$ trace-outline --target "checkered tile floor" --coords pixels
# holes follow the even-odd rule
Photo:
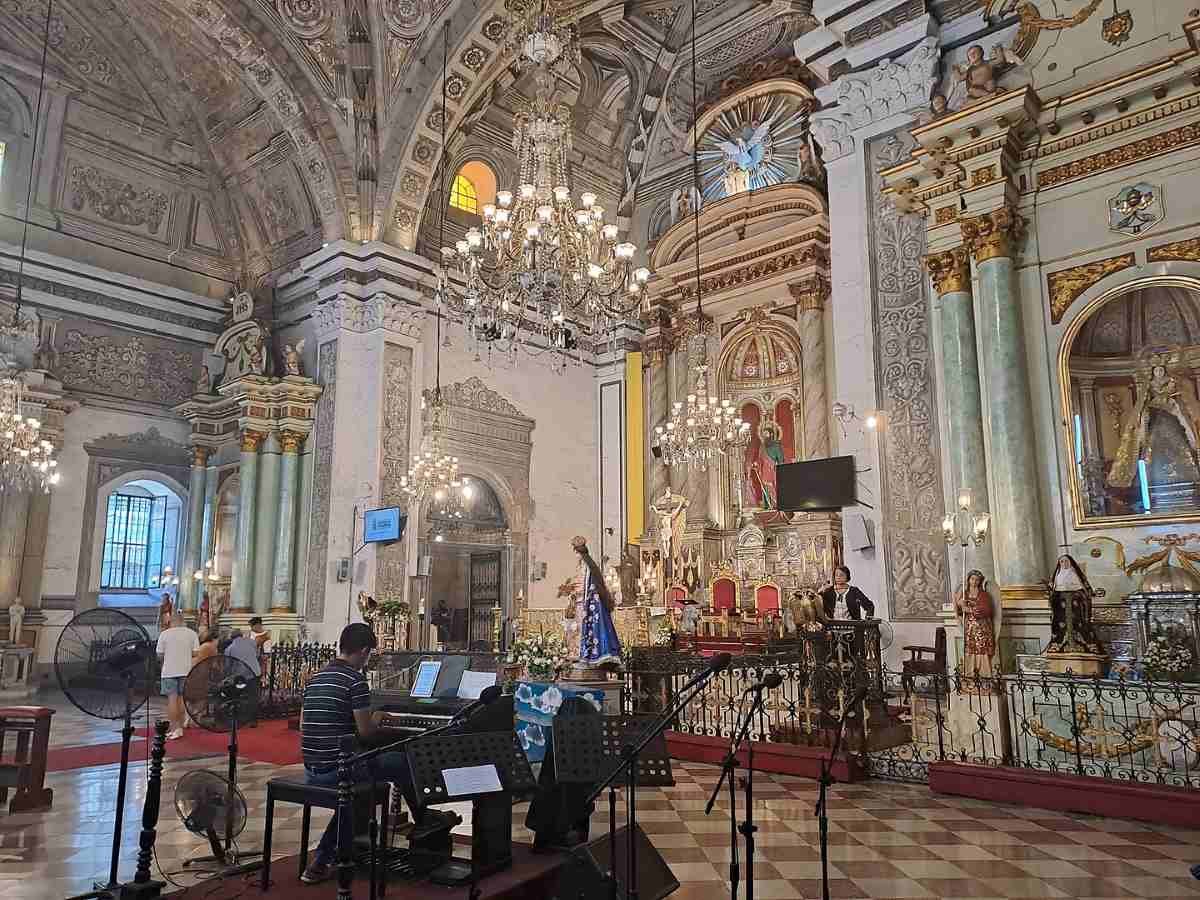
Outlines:
[[[1200,896],[1200,882],[1190,878],[1188,866],[1200,860],[1200,832],[933,796],[926,787],[873,782],[833,787],[830,802],[831,896],[841,898],[1155,898]],[[61,898],[90,888],[92,880],[106,875],[115,803],[116,766],[57,773],[48,778],[56,793],[52,812],[0,816],[0,900]],[[728,844],[727,800],[708,818],[702,809],[719,773],[713,767],[677,762],[675,788],[640,791],[638,820],[683,884],[674,900],[710,900],[727,894]],[[760,774],[756,779],[756,819],[759,824],[755,895],[763,900],[820,897],[820,871],[813,781]],[[195,883],[194,875],[179,875],[184,860],[207,852],[182,826],[173,809],[174,783],[191,768],[223,769],[223,757],[167,763],[157,852],[159,864],[181,884]],[[240,842],[245,846],[260,846],[266,778],[296,770],[249,762],[241,767],[239,780],[250,805],[250,824]],[[144,792],[145,764],[133,766],[123,832],[122,878],[132,877]],[[299,808],[277,807],[274,848],[279,857],[296,853],[299,841]],[[607,806],[601,804],[592,835],[604,832]],[[523,827],[526,805],[514,808],[514,822]],[[325,815],[314,811],[314,827],[323,827]],[[531,840],[529,833],[518,826],[516,840]],[[277,870],[276,878],[294,878],[292,871]]]

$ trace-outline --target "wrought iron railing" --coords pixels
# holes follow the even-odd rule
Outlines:
[[[792,653],[738,657],[681,711],[671,728],[679,734],[731,738],[745,689],[770,670],[784,676],[780,688],[767,694],[766,727],[752,724],[751,739],[828,747],[848,698],[865,685],[867,698],[849,723],[847,749],[876,777],[919,782],[928,781],[931,763],[952,762],[986,766],[1014,766],[1061,774],[1200,789],[1200,685],[1118,680],[1042,673],[973,678],[961,674],[923,675],[874,670],[839,657],[836,636]],[[626,713],[660,712],[690,678],[704,667],[707,661],[663,648],[631,652],[623,696]]]
[[[336,646],[316,643],[301,643],[297,644],[274,644],[271,653],[263,658],[264,669],[259,699],[259,718],[284,718],[297,714],[302,704],[304,688],[310,677],[330,662],[336,655]]]

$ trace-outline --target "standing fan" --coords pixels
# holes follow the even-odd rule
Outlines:
[[[231,734],[228,749],[228,778],[221,780],[226,787],[225,809],[233,811],[239,802],[242,810],[240,826],[235,815],[223,815],[224,843],[210,841],[214,851],[212,857],[203,857],[189,862],[215,862],[227,868],[225,874],[250,871],[262,865],[261,860],[244,864],[242,860],[261,855],[261,850],[237,851],[233,841],[245,824],[245,803],[237,787],[238,728],[256,720],[260,680],[245,663],[233,657],[218,655],[202,660],[192,667],[184,682],[183,695],[185,708],[194,722],[207,731]],[[197,771],[184,776],[180,783],[193,775],[214,774]],[[183,817],[177,790],[177,807]]]
[[[57,679],[66,697],[84,713],[102,719],[123,719],[121,759],[116,802],[116,812],[108,883],[76,898],[115,897],[122,892],[117,880],[130,747],[133,731],[132,716],[149,699],[153,679],[155,649],[144,629],[129,616],[117,610],[98,608],[79,613],[66,625],[55,647],[54,666]]]
[[[247,818],[247,805],[243,794],[225,778],[215,772],[204,770],[195,770],[187,773],[178,783],[175,792],[175,805],[177,813],[188,831],[206,838],[213,850],[213,859],[226,859],[228,842],[239,836],[244,829]],[[226,841],[222,845],[222,835]]]
[[[881,653],[889,649],[894,641],[894,628],[888,620],[877,619],[880,636],[880,649]]]

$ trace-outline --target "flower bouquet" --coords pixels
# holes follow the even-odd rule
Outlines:
[[[543,631],[536,634],[519,638],[512,643],[509,649],[506,661],[510,665],[523,667],[528,678],[539,680],[552,681],[569,668],[571,664],[563,639]]]
[[[1195,667],[1196,657],[1185,628],[1179,625],[1160,627],[1155,628],[1142,659],[1143,663],[1150,678],[1156,681],[1176,681],[1185,680]]]

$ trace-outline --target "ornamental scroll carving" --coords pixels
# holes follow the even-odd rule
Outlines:
[[[475,375],[464,381],[441,387],[442,399],[448,405],[525,418],[530,418],[503,396],[487,387],[481,379]],[[423,393],[427,409],[433,399],[433,392],[430,388]]]
[[[878,406],[889,410],[888,428],[882,439],[882,469],[881,476],[884,546],[895,619],[929,619],[938,617],[947,592],[945,546],[940,535],[943,500],[931,329],[926,275],[921,264],[926,249],[925,224],[920,217],[901,213],[883,197],[880,171],[909,156],[915,142],[908,133],[898,132],[869,141],[866,149],[871,181],[871,255],[874,261],[874,321]]]
[[[104,173],[95,166],[73,166],[71,172],[71,189],[70,202],[71,208],[78,212],[88,206],[100,218],[121,225],[146,228],[151,234],[157,234],[161,227],[168,208],[168,199],[166,195],[147,188],[140,189],[118,177]]]
[[[1052,323],[1057,324],[1061,321],[1072,303],[1091,286],[1109,275],[1135,265],[1135,258],[1133,252],[1051,273],[1047,277]]]
[[[379,292],[368,300],[360,300],[348,294],[341,294],[333,300],[318,306],[315,311],[319,330],[339,328],[361,333],[382,329],[413,337],[421,336],[425,314],[423,309]]]
[[[384,403],[381,427],[380,495],[382,506],[403,505],[404,500],[400,481],[407,474],[410,457],[409,443],[413,370],[413,354],[411,348],[386,342],[384,354]],[[377,549],[375,590],[380,599],[405,599],[407,583],[406,560],[407,543],[400,541],[389,545],[380,545]]]
[[[321,622],[324,618],[326,586],[329,556],[329,522],[335,416],[336,378],[338,342],[330,339],[318,348],[318,382],[323,388],[316,405],[313,435],[313,463],[311,517],[308,562],[305,592],[305,616],[309,622]]]
[[[58,376],[65,386],[74,389],[170,405],[179,403],[191,396],[196,382],[197,360],[192,354],[158,347],[140,336],[120,337],[109,335],[91,335],[77,329],[66,331],[64,343],[59,352]]]
[[[884,60],[869,71],[845,75],[836,82],[836,108],[813,115],[811,123],[827,163],[853,152],[852,131],[897,113],[912,112],[927,108],[938,77],[940,54],[937,37],[928,37],[898,60]]]

